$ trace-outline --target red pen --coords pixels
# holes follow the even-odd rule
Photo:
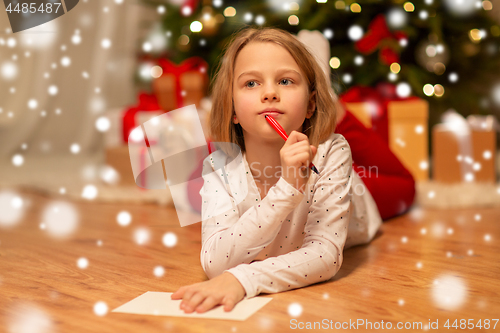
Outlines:
[[[272,116],[266,115],[265,114],[265,118],[268,122],[279,135],[286,141],[288,138],[288,137],[285,131],[281,126]],[[319,175],[319,173],[317,169],[311,161],[309,168],[311,169]]]

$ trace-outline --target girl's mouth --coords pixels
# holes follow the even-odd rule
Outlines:
[[[279,116],[283,114],[282,113],[275,111],[268,111],[258,114],[262,116],[269,115],[273,117]]]

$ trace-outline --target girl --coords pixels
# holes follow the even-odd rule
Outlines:
[[[292,34],[276,28],[247,28],[237,34],[226,50],[215,79],[212,92],[213,104],[210,116],[210,138],[217,142],[231,142],[241,146],[245,174],[212,172],[207,174],[205,170],[216,171],[209,157],[204,160],[204,183],[200,193],[202,197],[202,241],[201,264],[210,280],[182,287],[172,295],[172,299],[182,299],[181,307],[187,314],[194,311],[201,313],[221,304],[229,312],[242,298],[250,298],[262,293],[275,293],[302,287],[330,279],[338,272],[343,260],[343,249],[371,241],[382,222],[374,200],[359,176],[354,172],[350,146],[344,136],[334,132],[339,104],[321,68],[306,47]],[[213,217],[215,207],[222,207],[221,196],[217,191],[224,187],[226,176],[231,185],[240,179],[247,180],[248,192],[244,200],[234,205],[233,188],[225,194],[231,199],[234,207]],[[285,142],[266,121],[265,114],[273,116],[290,137]],[[311,161],[319,171],[319,175],[307,169]]]

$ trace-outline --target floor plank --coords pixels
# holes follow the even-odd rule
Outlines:
[[[395,327],[398,322],[422,322],[422,327],[438,320],[440,332],[447,320],[473,319],[475,325],[479,320],[490,319],[491,328],[499,317],[500,303],[499,260],[500,208],[452,210],[423,210],[416,208],[410,213],[385,222],[374,240],[369,244],[346,250],[343,264],[338,274],[330,281],[283,293],[261,296],[274,297],[272,301],[245,322],[132,315],[108,312],[105,316],[97,316],[92,309],[98,300],[106,302],[109,311],[148,291],[173,292],[183,285],[199,282],[207,279],[199,263],[201,224],[180,228],[174,209],[153,205],[102,204],[93,202],[69,202],[79,214],[79,228],[67,239],[52,238],[47,229],[40,229],[46,205],[65,197],[52,198],[29,192],[19,192],[26,206],[24,217],[12,227],[0,229],[0,324],[5,326],[0,331],[13,332],[18,325],[34,324],[42,332],[288,332],[300,327],[294,325],[326,321],[333,326],[360,320],[370,321],[373,325],[390,322]],[[150,240],[141,246],[134,241],[134,231],[140,227],[150,230]],[[129,227],[122,227],[116,221],[116,215],[124,209],[134,217]],[[173,231],[179,239],[177,245],[171,249],[162,244],[162,236]],[[303,310],[299,317],[292,317],[287,310],[292,303],[300,304]],[[87,257],[89,264],[85,270],[77,267],[77,259]],[[160,264],[166,271],[164,276],[156,277],[152,271]],[[365,324],[357,328],[366,331]]]

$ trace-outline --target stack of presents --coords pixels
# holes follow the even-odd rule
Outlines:
[[[137,104],[123,109],[110,110],[106,115],[111,121],[111,126],[105,137],[106,155],[106,164],[115,169],[120,175],[119,185],[132,186],[138,185],[143,188],[149,188],[147,178],[159,178],[147,172],[142,173],[139,178],[134,176],[133,170],[141,169],[141,165],[147,158],[146,154],[140,158],[130,158],[131,151],[128,143],[129,137],[133,129],[159,116],[188,105],[195,105],[198,112],[198,116],[202,125],[206,126],[206,118],[210,109],[210,99],[206,97],[208,88],[208,65],[202,58],[194,57],[186,60],[178,66],[167,59],[159,59],[157,65],[163,69],[163,74],[152,82],[152,93],[140,92]],[[180,133],[179,136],[189,136],[189,133]],[[148,146],[159,142],[148,142]],[[161,144],[170,145],[162,140]],[[206,133],[205,126],[202,130]]]
[[[466,119],[454,111],[446,112],[443,123],[435,125],[432,129],[432,159],[429,158],[428,129],[429,106],[427,101],[416,97],[398,98],[393,84],[385,83],[372,87],[354,87],[340,96],[342,102],[366,127],[371,128],[387,142],[390,148],[413,175],[417,183],[425,183],[430,181],[430,175],[432,171],[432,183],[447,184],[472,183],[496,183],[496,136],[497,126],[496,119],[492,116],[471,115]],[[157,64],[163,68],[163,75],[152,82],[153,93],[140,93],[137,104],[124,110],[115,110],[113,114],[108,115],[112,120],[112,130],[107,133],[106,162],[121,174],[121,185],[133,185],[138,184],[134,178],[128,148],[128,137],[133,128],[159,115],[195,103],[204,129],[206,125],[205,121],[210,111],[210,99],[206,97],[208,89],[208,65],[203,59],[195,57],[176,65],[165,59],[160,59]]]
[[[446,112],[443,116],[443,123],[433,126],[431,139],[432,147],[432,161],[429,160],[428,129],[428,121],[429,107],[427,101],[416,97],[400,98],[396,95],[394,86],[390,84],[379,84],[376,88],[362,87],[354,87],[341,96],[341,100],[347,107],[366,127],[371,128],[376,132],[386,141],[393,152],[414,177],[417,182],[425,182],[430,180],[430,171],[432,171],[432,181],[441,184],[455,184],[463,182],[496,183],[496,132],[499,127],[494,116],[490,115],[486,116],[470,115],[466,119],[459,114],[451,110]]]

